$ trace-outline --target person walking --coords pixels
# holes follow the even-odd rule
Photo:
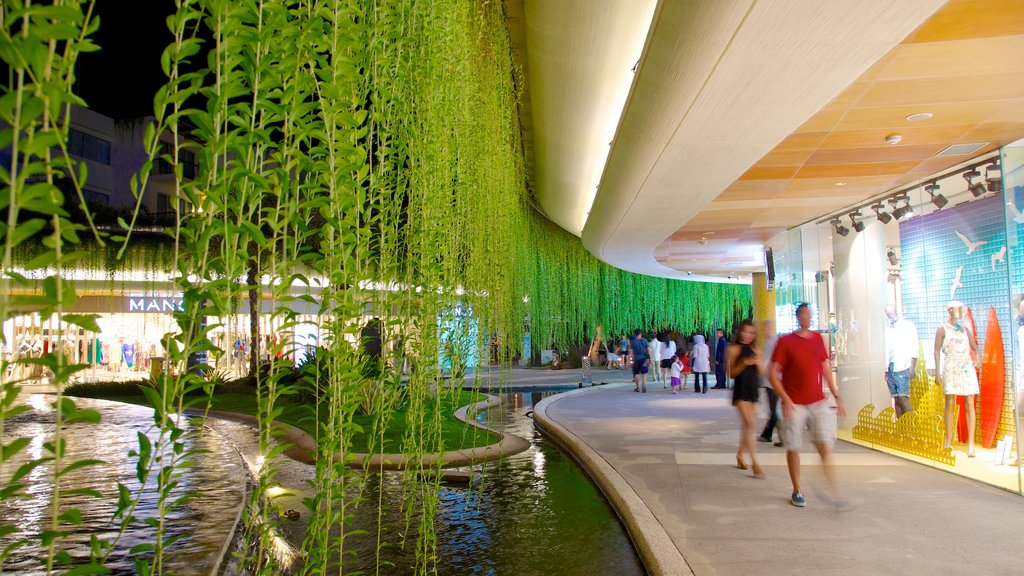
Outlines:
[[[836,505],[844,508],[846,504],[840,491],[831,459],[831,453],[836,437],[836,419],[822,391],[822,379],[826,382],[835,399],[838,416],[845,416],[845,410],[832,375],[828,352],[820,335],[810,330],[811,314],[809,306],[803,302],[795,312],[800,329],[779,339],[772,357],[772,367],[769,373],[773,388],[783,404],[783,426],[788,470],[792,484],[791,504],[798,507],[807,505],[800,484],[800,450],[802,446],[804,428],[810,423],[814,442],[821,459],[826,478]]]
[[[778,397],[773,389],[768,375],[771,368],[772,355],[778,339],[775,329],[775,323],[770,320],[762,320],[761,325],[761,345],[762,369],[761,386],[765,389],[768,401],[768,419],[757,441],[771,443],[775,429],[780,423],[778,408]],[[774,444],[778,447],[783,446],[781,427],[779,433],[779,441]]]
[[[665,334],[665,341],[661,341],[660,359],[661,357],[660,364],[663,379],[668,380],[670,376],[672,357],[676,355],[677,349],[675,341],[672,339],[671,334]]]
[[[755,435],[755,407],[760,395],[760,385],[762,370],[761,353],[755,345],[756,333],[753,321],[746,319],[737,328],[735,343],[728,346],[725,359],[730,374],[735,374],[732,403],[737,408],[741,423],[741,434],[739,446],[736,456],[736,466],[742,470],[748,469],[742,453],[746,452],[750,456],[752,473],[755,478],[762,479],[766,478],[766,474],[757,461]]]
[[[635,392],[641,392],[646,393],[646,384],[650,361],[648,355],[648,341],[642,335],[641,330],[637,329],[630,344],[631,348],[630,355],[632,358],[632,367],[633,379],[635,386]]]
[[[660,376],[661,344],[658,340],[656,333],[651,333],[651,339],[648,343],[648,357],[650,360],[650,365],[654,368],[651,372],[652,381],[661,381],[664,387],[668,387],[664,379]]]
[[[707,376],[710,371],[710,351],[703,335],[697,333],[694,338],[695,343],[691,351],[693,362],[693,370],[695,381],[695,392],[706,394],[708,389],[707,380]]]
[[[723,329],[716,329],[716,346],[714,364],[716,378],[715,389],[723,389],[727,387],[727,380],[728,374],[727,370],[728,366],[725,358],[727,345]]]

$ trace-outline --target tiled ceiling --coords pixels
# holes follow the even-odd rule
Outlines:
[[[913,183],[966,160],[969,156],[935,156],[952,143],[984,143],[972,156],[977,156],[1024,137],[1024,3],[1020,0],[954,0],[945,4],[904,40],[741,175],[654,250],[656,261],[675,270],[703,273],[759,269],[758,259],[730,261],[728,246],[740,242],[763,242],[777,233],[897,187]],[[907,115],[928,111],[933,117],[922,121],[907,121]],[[903,139],[896,145],[887,144],[886,137],[897,133]]]

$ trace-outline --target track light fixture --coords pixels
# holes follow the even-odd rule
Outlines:
[[[830,222],[834,229],[835,233],[841,236],[845,237],[849,234],[850,230],[846,227],[842,225],[840,218],[836,217]]]
[[[898,266],[898,258],[893,248],[889,248],[887,252],[887,258],[891,266]]]
[[[1001,192],[1002,188],[1002,183],[1001,166],[998,162],[994,162],[985,168],[985,177],[986,187],[989,192]],[[993,172],[998,172],[997,174],[993,174]]]
[[[974,197],[979,197],[987,192],[986,186],[984,184],[972,182],[974,178],[979,178],[980,174],[976,169],[972,169],[963,173],[962,176],[967,182],[968,190]]]
[[[913,215],[913,209],[910,203],[909,195],[899,195],[888,200],[895,207],[891,214],[898,222]],[[904,206],[897,206],[900,202],[904,202]]]
[[[943,195],[936,192],[941,188],[935,181],[929,184],[924,186],[924,190],[928,193],[931,198],[931,202],[935,205],[938,210],[948,204],[948,199]]]
[[[888,213],[884,212],[885,206],[881,201],[879,203],[872,205],[871,208],[876,214],[876,219],[884,224],[888,223],[892,220],[892,216]]]
[[[855,211],[857,212],[852,212],[848,215],[851,221],[851,225],[855,231],[859,233],[864,231],[865,225],[863,221],[858,219],[862,217],[859,211]]]

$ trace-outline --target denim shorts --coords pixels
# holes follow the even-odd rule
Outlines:
[[[895,372],[891,370],[886,372],[885,377],[891,396],[910,396],[910,376],[911,370]]]

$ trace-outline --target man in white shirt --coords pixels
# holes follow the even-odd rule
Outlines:
[[[890,393],[894,400],[896,414],[897,418],[908,412],[913,410],[910,401],[910,381],[913,376],[916,365],[918,349],[918,340],[916,328],[911,322],[899,316],[894,306],[890,304],[885,307],[886,323],[885,333],[886,355],[886,370],[885,377]]]

